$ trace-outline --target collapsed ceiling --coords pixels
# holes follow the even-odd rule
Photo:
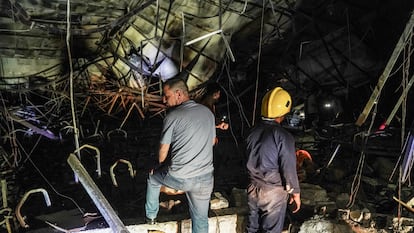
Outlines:
[[[318,89],[356,103],[353,111],[359,111],[368,96],[358,100],[352,100],[352,92],[370,92],[370,88],[374,85],[408,18],[412,5],[407,1],[397,3],[385,2],[377,5],[375,0],[362,3],[355,1],[320,1],[316,2],[296,1],[268,1],[263,4],[259,1],[142,1],[96,1],[89,3],[82,1],[2,1],[1,6],[1,73],[0,88],[5,91],[6,105],[13,106],[15,99],[6,94],[20,93],[26,95],[35,92],[44,98],[43,102],[54,101],[57,94],[65,103],[70,92],[68,82],[73,81],[77,105],[81,108],[93,105],[110,114],[116,111],[111,103],[120,101],[127,110],[134,108],[142,118],[159,114],[163,109],[159,102],[159,82],[177,76],[183,76],[192,90],[198,90],[206,80],[222,80],[224,88],[229,89],[233,86],[239,86],[238,93],[256,83],[260,85],[259,92],[276,85],[282,85],[293,92],[297,105]],[[389,17],[388,8],[403,12]],[[120,97],[128,99],[125,103]]]
[[[413,94],[409,92],[412,69],[410,65],[412,28],[410,17],[414,6],[413,1],[356,1],[352,0],[336,1],[256,0],[234,1],[215,0],[199,1],[176,0],[172,1],[138,0],[124,1],[102,0],[91,1],[71,0],[33,0],[17,1],[0,1],[0,83],[2,106],[0,118],[1,136],[3,140],[2,153],[10,160],[2,164],[2,170],[18,168],[15,138],[35,134],[57,141],[72,128],[77,128],[77,118],[81,119],[79,129],[91,124],[98,130],[100,115],[110,116],[115,128],[121,130],[135,114],[140,120],[162,118],[165,108],[161,100],[161,83],[176,76],[186,79],[194,98],[202,94],[205,83],[218,81],[227,97],[226,110],[233,113],[241,126],[233,126],[237,136],[243,136],[243,129],[253,124],[261,94],[275,86],[282,86],[291,92],[297,109],[305,112],[309,118],[314,114],[320,114],[319,124],[313,126],[314,119],[307,127],[316,127],[339,123],[354,124],[365,107],[367,113],[358,124],[363,129],[371,126],[365,122],[372,110],[376,127],[385,121],[405,130],[413,119],[413,109],[408,107]],[[324,99],[339,101],[341,106],[325,114],[319,108]],[[397,113],[390,112],[400,98],[404,99]],[[397,45],[401,35],[405,36],[401,45]],[[372,98],[374,107],[366,109]],[[394,64],[388,61],[396,53]],[[409,28],[409,33],[404,34],[404,28]]]

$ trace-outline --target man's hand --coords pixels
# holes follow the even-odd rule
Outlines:
[[[216,128],[223,130],[227,130],[229,128],[229,124],[225,122],[223,122],[219,123],[217,126],[216,124]]]
[[[293,211],[292,209],[292,213],[295,213],[299,211],[301,206],[300,193],[294,193],[290,195],[290,197],[289,204],[293,204],[294,203],[296,207]]]

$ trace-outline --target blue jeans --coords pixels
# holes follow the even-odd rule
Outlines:
[[[277,187],[260,187],[253,184],[249,184],[247,188],[249,210],[247,228],[247,233],[255,233],[261,230],[266,233],[278,233],[282,232],[283,228],[286,211],[287,206],[288,194],[283,187],[275,186]]]
[[[208,233],[208,214],[211,195],[212,191],[213,191],[214,181],[213,173],[211,173],[195,177],[183,179],[171,176],[167,171],[160,170],[149,176],[147,183],[147,188],[145,208],[147,218],[154,219],[156,218],[159,210],[159,199],[161,184],[174,189],[185,191],[188,202],[190,214],[192,222],[192,233]]]

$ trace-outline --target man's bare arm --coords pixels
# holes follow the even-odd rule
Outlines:
[[[167,157],[170,146],[170,144],[160,144],[159,153],[159,163],[160,163],[164,162]]]

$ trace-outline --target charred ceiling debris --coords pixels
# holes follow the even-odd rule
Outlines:
[[[157,137],[165,109],[161,99],[161,82],[174,77],[185,78],[195,99],[203,94],[205,85],[210,82],[219,82],[224,97],[217,106],[230,122],[231,130],[223,135],[216,152],[223,157],[217,167],[216,189],[231,196],[230,187],[242,189],[244,184],[243,153],[243,138],[246,131],[255,121],[261,95],[274,86],[282,86],[291,92],[295,106],[285,126],[296,135],[298,149],[310,152],[312,160],[301,160],[300,174],[303,184],[305,209],[299,219],[290,219],[305,232],[311,232],[312,220],[321,223],[335,214],[350,222],[351,230],[387,228],[391,231],[403,230],[403,221],[410,222],[413,215],[411,178],[413,161],[413,117],[412,98],[413,70],[410,62],[412,57],[413,5],[412,1],[297,1],[293,0],[247,1],[175,1],[49,0],[18,1],[6,0],[0,2],[0,96],[1,100],[0,123],[2,143],[0,147],[2,202],[0,224],[8,232],[35,230],[36,220],[53,225],[45,214],[73,208],[86,216],[85,210],[96,208],[77,181],[66,160],[70,154],[80,158],[86,169],[123,219],[138,218],[142,207],[146,164],[150,162],[157,146]],[[37,199],[23,205],[25,200],[42,192],[49,207]],[[397,225],[389,222],[393,217],[397,217]],[[119,175],[113,170],[119,163]]]

